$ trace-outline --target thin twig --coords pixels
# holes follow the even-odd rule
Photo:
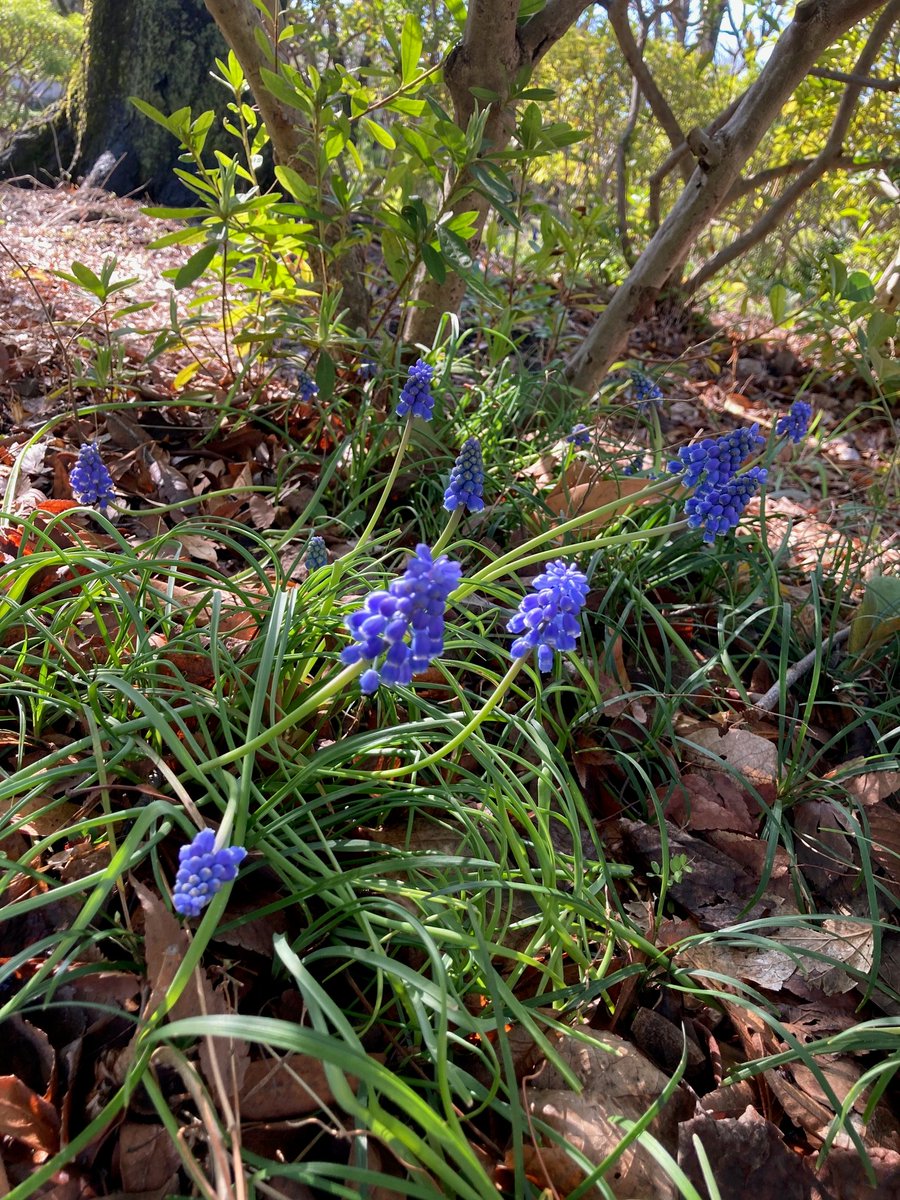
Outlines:
[[[784,680],[784,687],[785,691],[796,683],[809,671],[823,651],[820,645],[811,651],[789,669]],[[778,681],[753,704],[756,711],[772,711],[777,703],[781,694],[782,681]],[[838,631],[832,637],[829,644],[833,647],[841,644],[850,637],[850,626]]]

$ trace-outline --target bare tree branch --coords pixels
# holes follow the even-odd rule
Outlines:
[[[864,85],[858,81],[847,85],[823,148],[802,170],[796,179],[774,200],[768,204],[765,210],[751,227],[707,261],[686,284],[687,290],[691,294],[730,263],[745,253],[776,228],[804,194],[829,170],[834,168],[841,158],[842,144]],[[892,26],[900,17],[900,0],[890,0],[878,17],[856,63],[854,74],[858,79],[865,77]]]
[[[826,68],[814,68],[808,73],[815,77],[841,82],[857,84],[865,88],[870,88],[887,92],[900,92],[900,78],[885,79],[854,73],[848,73]]]
[[[606,6],[610,22],[625,60],[633,77],[637,80],[654,116],[668,137],[673,149],[680,147],[685,143],[686,139],[678,121],[667,101],[659,89],[634,38],[629,20],[627,0],[607,0]],[[690,176],[691,170],[689,163],[680,155],[673,165],[680,169],[686,181]]]
[[[544,8],[529,20],[519,32],[519,40],[525,54],[534,67],[547,52],[578,20],[585,11],[600,0],[549,0]]]
[[[637,79],[633,78],[629,111],[626,125],[618,141],[616,149],[616,203],[619,240],[625,260],[629,267],[634,265],[636,257],[629,233],[628,220],[628,179],[627,154],[640,112],[642,99],[640,87]]]
[[[814,162],[814,158],[803,158],[763,170],[736,183],[726,199],[726,206],[774,182],[800,173]],[[840,155],[828,165],[827,170],[831,171],[838,170],[852,173],[875,170],[900,167],[900,157],[892,156],[882,156],[874,159],[858,160],[851,155]]]
[[[883,0],[801,0],[788,27],[782,32],[754,83],[750,86],[732,117],[710,138],[715,152],[705,167],[700,163],[674,206],[567,365],[566,374],[569,383],[585,392],[593,391],[619,353],[631,326],[650,308],[676,264],[722,206],[741,171],[795,89],[824,51],[850,28],[885,6]]]
[[[691,151],[686,141],[679,146],[673,149],[661,165],[649,178],[649,203],[648,214],[653,232],[659,227],[660,215],[659,204],[661,186],[664,180],[682,159],[686,159]],[[713,121],[709,127],[709,133],[715,133],[729,120],[743,99],[744,93],[740,93]]]

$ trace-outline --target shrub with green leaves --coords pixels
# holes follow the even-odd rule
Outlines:
[[[81,43],[82,19],[80,14],[61,15],[50,0],[0,0],[0,136],[17,128],[47,103],[48,98],[62,93]]]

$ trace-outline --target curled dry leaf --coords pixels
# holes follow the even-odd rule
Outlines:
[[[59,1118],[55,1108],[15,1076],[0,1076],[0,1135],[8,1137],[48,1156],[54,1154],[59,1148]]]
[[[814,1177],[806,1163],[786,1146],[778,1129],[749,1106],[737,1119],[729,1118],[717,1120],[705,1113],[683,1123],[679,1130],[678,1162],[702,1196],[707,1194],[695,1141],[699,1141],[710,1163],[722,1200],[734,1200],[752,1196],[756,1200],[782,1200],[786,1197],[812,1197],[817,1194]]]
[[[176,1192],[178,1174],[181,1162],[178,1152],[169,1133],[162,1125],[127,1121],[119,1127],[117,1151],[119,1172],[125,1193],[153,1192],[158,1190]]]
[[[558,1131],[563,1143],[572,1145],[596,1164],[612,1153],[623,1139],[623,1128],[615,1119],[638,1120],[659,1096],[669,1079],[630,1043],[613,1034],[604,1034],[599,1044],[588,1044],[569,1037],[557,1043],[557,1051],[583,1085],[581,1093],[572,1092],[563,1075],[548,1062],[527,1089],[529,1113]],[[676,1191],[671,1181],[661,1172],[650,1154],[635,1142],[624,1150],[603,1179],[616,1198],[640,1197],[644,1200],[674,1200]],[[572,1190],[585,1177],[559,1143],[532,1148],[528,1164],[541,1186],[553,1186],[560,1194]],[[685,1115],[686,1097],[679,1090],[649,1126],[649,1133],[670,1150],[674,1149],[678,1120]],[[593,1189],[585,1195],[600,1197],[600,1189]]]
[[[726,830],[748,834],[755,833],[759,820],[758,807],[749,795],[726,773],[719,771],[688,772],[671,790],[665,808],[667,817],[679,824],[695,831]]]

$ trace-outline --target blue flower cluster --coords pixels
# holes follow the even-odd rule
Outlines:
[[[704,542],[714,542],[717,535],[726,533],[736,527],[750,498],[766,482],[767,472],[764,468],[754,467],[745,472],[734,476],[723,484],[713,486],[703,485],[684,505],[690,527],[704,529]]]
[[[637,369],[632,369],[630,373],[633,397],[637,404],[639,411],[645,411],[652,402],[661,408],[664,398],[664,394],[656,381]]]
[[[78,502],[87,505],[97,505],[102,512],[114,498],[114,485],[109,472],[102,461],[98,447],[95,443],[86,443],[80,447],[76,463],[70,473],[70,484],[72,492]]]
[[[196,917],[222,887],[236,877],[238,866],[248,852],[240,846],[215,849],[215,832],[210,829],[202,829],[189,844],[179,850],[179,866],[173,891],[173,906],[178,913],[188,917]]]
[[[356,370],[357,375],[360,380],[367,381],[375,377],[378,369],[377,364],[374,359],[367,355],[363,355],[358,364]]]
[[[466,508],[471,512],[478,512],[484,509],[483,492],[484,476],[481,446],[477,438],[471,437],[464,444],[451,471],[449,483],[444,495],[444,508],[451,512],[460,507]]]
[[[632,476],[637,474],[643,469],[644,457],[642,453],[633,458],[629,464],[624,467],[622,473],[626,476]]]
[[[400,395],[396,411],[398,416],[403,417],[410,413],[414,416],[426,421],[432,420],[434,400],[431,390],[431,384],[434,372],[433,367],[421,358],[409,368],[408,376]]]
[[[328,564],[328,558],[326,546],[323,538],[319,536],[314,535],[309,538],[306,549],[305,562],[308,571],[312,572]]]
[[[355,643],[344,650],[341,657],[344,663],[350,665],[365,661],[371,664],[360,676],[361,691],[371,695],[382,682],[385,686],[408,685],[414,675],[425,670],[433,659],[443,653],[444,613],[448,597],[461,580],[461,566],[442,555],[435,560],[428,545],[420,544],[409,561],[404,575],[392,581],[387,591],[378,591],[369,596],[364,605],[347,619],[346,626]]]
[[[781,436],[787,436],[796,444],[802,441],[806,434],[812,417],[812,405],[805,401],[798,399],[793,402],[789,411],[786,415],[779,419],[776,425],[776,435]]]
[[[588,447],[591,443],[591,437],[590,432],[587,427],[582,422],[573,426],[572,430],[566,437],[566,442],[578,447]]]
[[[746,428],[739,428],[715,439],[706,439],[681,448],[677,460],[669,462],[668,469],[671,473],[684,472],[681,482],[687,489],[702,484],[712,487],[725,483],[735,475],[741,464],[753,451],[765,444],[765,440],[759,433],[758,423]]]
[[[302,403],[310,403],[318,396],[319,388],[314,379],[305,371],[300,371],[297,378],[297,385],[296,400]]]
[[[522,634],[512,644],[511,653],[514,658],[523,658],[536,649],[538,667],[541,672],[547,672],[552,668],[554,650],[565,651],[574,649],[580,632],[579,614],[589,592],[586,576],[574,566],[561,559],[547,564],[545,571],[533,580],[533,592],[523,599],[517,611],[507,624],[507,630],[514,634]]]

